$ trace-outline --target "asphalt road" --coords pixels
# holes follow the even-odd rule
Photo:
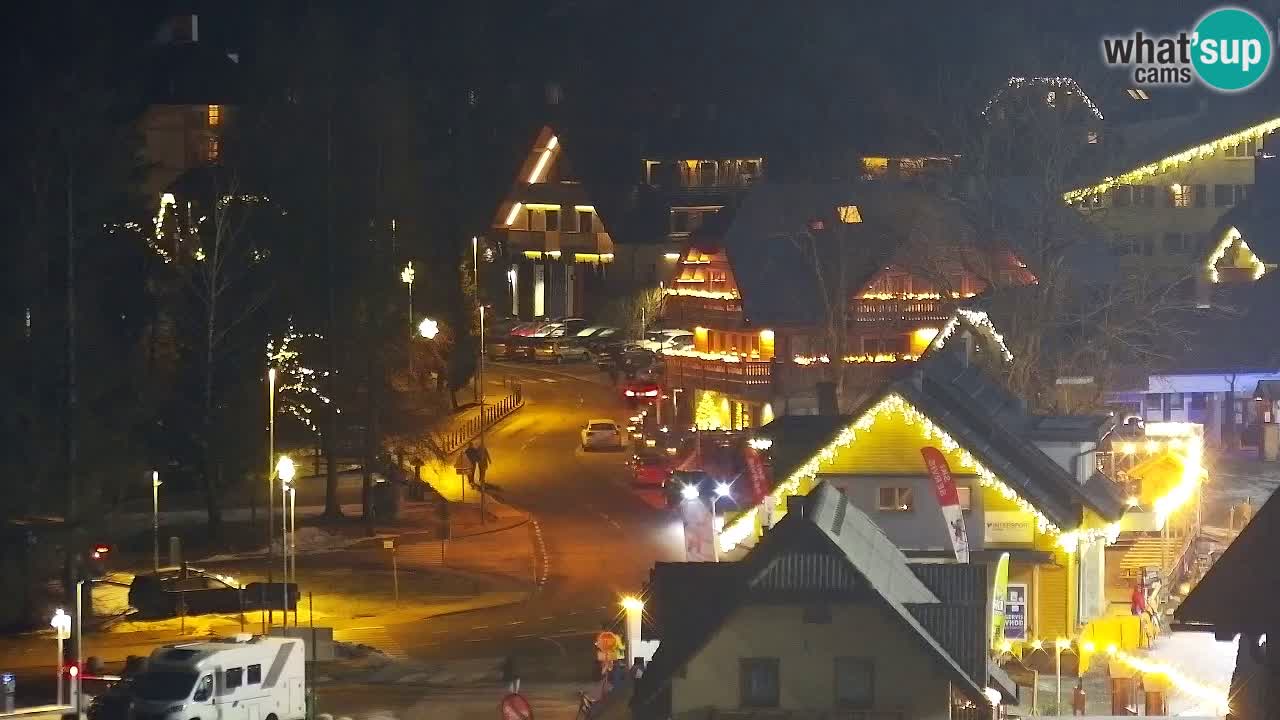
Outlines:
[[[580,448],[579,429],[590,418],[612,418],[624,424],[631,411],[614,388],[574,378],[557,370],[505,364],[490,370],[521,381],[527,406],[485,438],[493,460],[488,479],[497,497],[531,514],[542,543],[538,548],[540,588],[527,602],[514,606],[438,618],[431,621],[387,628],[408,656],[425,659],[515,656],[520,663],[529,658],[581,656],[583,668],[591,666],[590,636],[599,630],[601,622],[619,618],[619,596],[641,590],[654,561],[679,559],[683,544],[673,515],[657,508],[654,496],[632,488],[625,463],[629,452],[585,452]],[[585,367],[564,368],[577,375],[596,375]]]

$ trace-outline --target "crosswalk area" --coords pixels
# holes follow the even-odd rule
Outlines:
[[[365,627],[334,629],[334,639],[339,642],[350,643],[368,646],[376,649],[383,654],[396,659],[407,659],[407,655],[403,647],[385,626],[369,626]]]

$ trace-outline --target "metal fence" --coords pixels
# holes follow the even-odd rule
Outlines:
[[[520,384],[512,385],[512,392],[498,401],[491,403],[486,402],[482,407],[482,413],[471,418],[460,426],[438,435],[438,444],[442,452],[449,454],[461,448],[479,435],[482,429],[487,429],[519,409],[523,404],[522,390]]]

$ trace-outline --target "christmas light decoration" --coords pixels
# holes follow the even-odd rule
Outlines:
[[[963,448],[949,434],[897,393],[889,393],[851,424],[840,431],[837,437],[796,470],[771,493],[777,507],[785,507],[785,497],[799,493],[802,484],[814,483],[823,465],[831,462],[839,451],[853,443],[860,433],[869,431],[882,414],[897,414],[908,424],[918,426],[927,440],[935,443],[945,452],[959,453],[959,466],[978,476],[980,486],[992,488],[1005,499],[1033,517],[1041,534],[1064,535],[1063,531],[1027,499],[1001,480],[967,450]],[[739,516],[720,533],[719,540],[722,551],[731,551],[753,533],[758,509],[753,507]],[[1102,539],[1112,543],[1119,532],[1118,524],[1113,523],[1102,528],[1075,528],[1066,545],[1075,548],[1079,542]]]
[[[710,299],[739,300],[740,297],[736,290],[726,291],[711,291],[683,288],[666,288],[663,293],[667,296],[683,296]]]
[[[172,262],[172,257],[164,248],[162,243],[165,235],[164,225],[169,207],[176,205],[176,199],[173,193],[162,193],[160,203],[154,221],[154,236],[148,239],[148,244],[162,259],[166,263]]]
[[[1257,141],[1280,127],[1280,116],[1267,121],[1192,147],[1113,177],[1108,177],[1094,185],[1069,191],[1063,195],[1063,200],[1070,204],[1104,193],[1111,188],[1120,185],[1135,184],[1155,175],[1173,170],[1183,164],[1208,157],[1252,140]]]
[[[1129,654],[1110,645],[1106,650],[1111,657],[1134,670],[1147,675],[1157,675],[1165,678],[1171,686],[1180,692],[1212,705],[1215,711],[1223,715],[1229,712],[1229,696],[1225,690],[1202,683],[1188,676],[1175,666],[1165,663]]]
[[[317,371],[302,364],[300,353],[294,346],[295,342],[302,339],[323,339],[319,333],[297,333],[290,319],[284,337],[277,341],[269,338],[266,347],[267,361],[277,372],[277,389],[280,393],[281,407],[284,411],[297,419],[314,434],[321,435],[320,430],[311,419],[312,407],[304,401],[304,397],[311,397],[326,405],[331,404],[331,399],[322,393],[316,384],[319,379],[329,377],[332,371]]]
[[[1005,87],[999,89],[988,101],[982,113],[985,117],[993,105],[1007,92],[1012,89],[1019,89],[1030,86],[1048,87],[1062,89],[1075,94],[1081,98],[1085,105],[1097,119],[1104,120],[1103,116],[1100,110],[1073,78],[1060,76],[1054,77],[1010,77]]]
[[[1006,362],[1012,361],[1013,355],[1006,345],[1002,335],[997,331],[986,312],[960,308],[947,322],[932,342],[932,347],[936,349],[942,349],[948,339],[958,328],[960,319],[967,320],[971,326],[983,333],[997,346]]]
[[[884,301],[889,300],[934,300],[943,298],[942,294],[934,292],[915,293],[911,292],[896,293],[866,292],[859,296],[859,299]],[[966,299],[975,297],[977,293],[963,293],[954,291],[947,294],[948,299]]]
[[[1241,234],[1236,227],[1231,227],[1226,232],[1221,240],[1210,255],[1206,265],[1211,283],[1220,283],[1220,276],[1216,264],[1223,259],[1228,251],[1237,240],[1239,242],[1241,250],[1247,254],[1247,261],[1252,267],[1254,281],[1260,278],[1266,273],[1266,265],[1256,256],[1243,239]]]

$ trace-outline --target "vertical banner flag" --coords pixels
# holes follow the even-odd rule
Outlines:
[[[995,569],[992,594],[991,631],[991,649],[996,650],[1005,639],[1005,607],[1008,590],[1009,560],[1009,553],[1001,553]]]
[[[961,563],[968,563],[969,548],[967,533],[956,487],[945,458],[940,451],[932,447],[923,447],[921,452],[929,472],[936,495],[957,561]]]
[[[708,505],[700,499],[689,499],[681,502],[680,509],[683,525],[686,553],[686,562],[709,562],[715,559],[714,547],[712,543],[716,541],[712,516]]]
[[[1008,583],[1005,601],[1005,612],[1004,639],[1012,641],[1025,641],[1027,637],[1027,611],[1028,589],[1026,583]]]
[[[745,507],[752,507],[757,505],[763,500],[770,490],[770,483],[767,470],[763,461],[760,451],[748,446],[743,446],[746,469],[746,473],[749,483],[750,496],[744,504]]]

